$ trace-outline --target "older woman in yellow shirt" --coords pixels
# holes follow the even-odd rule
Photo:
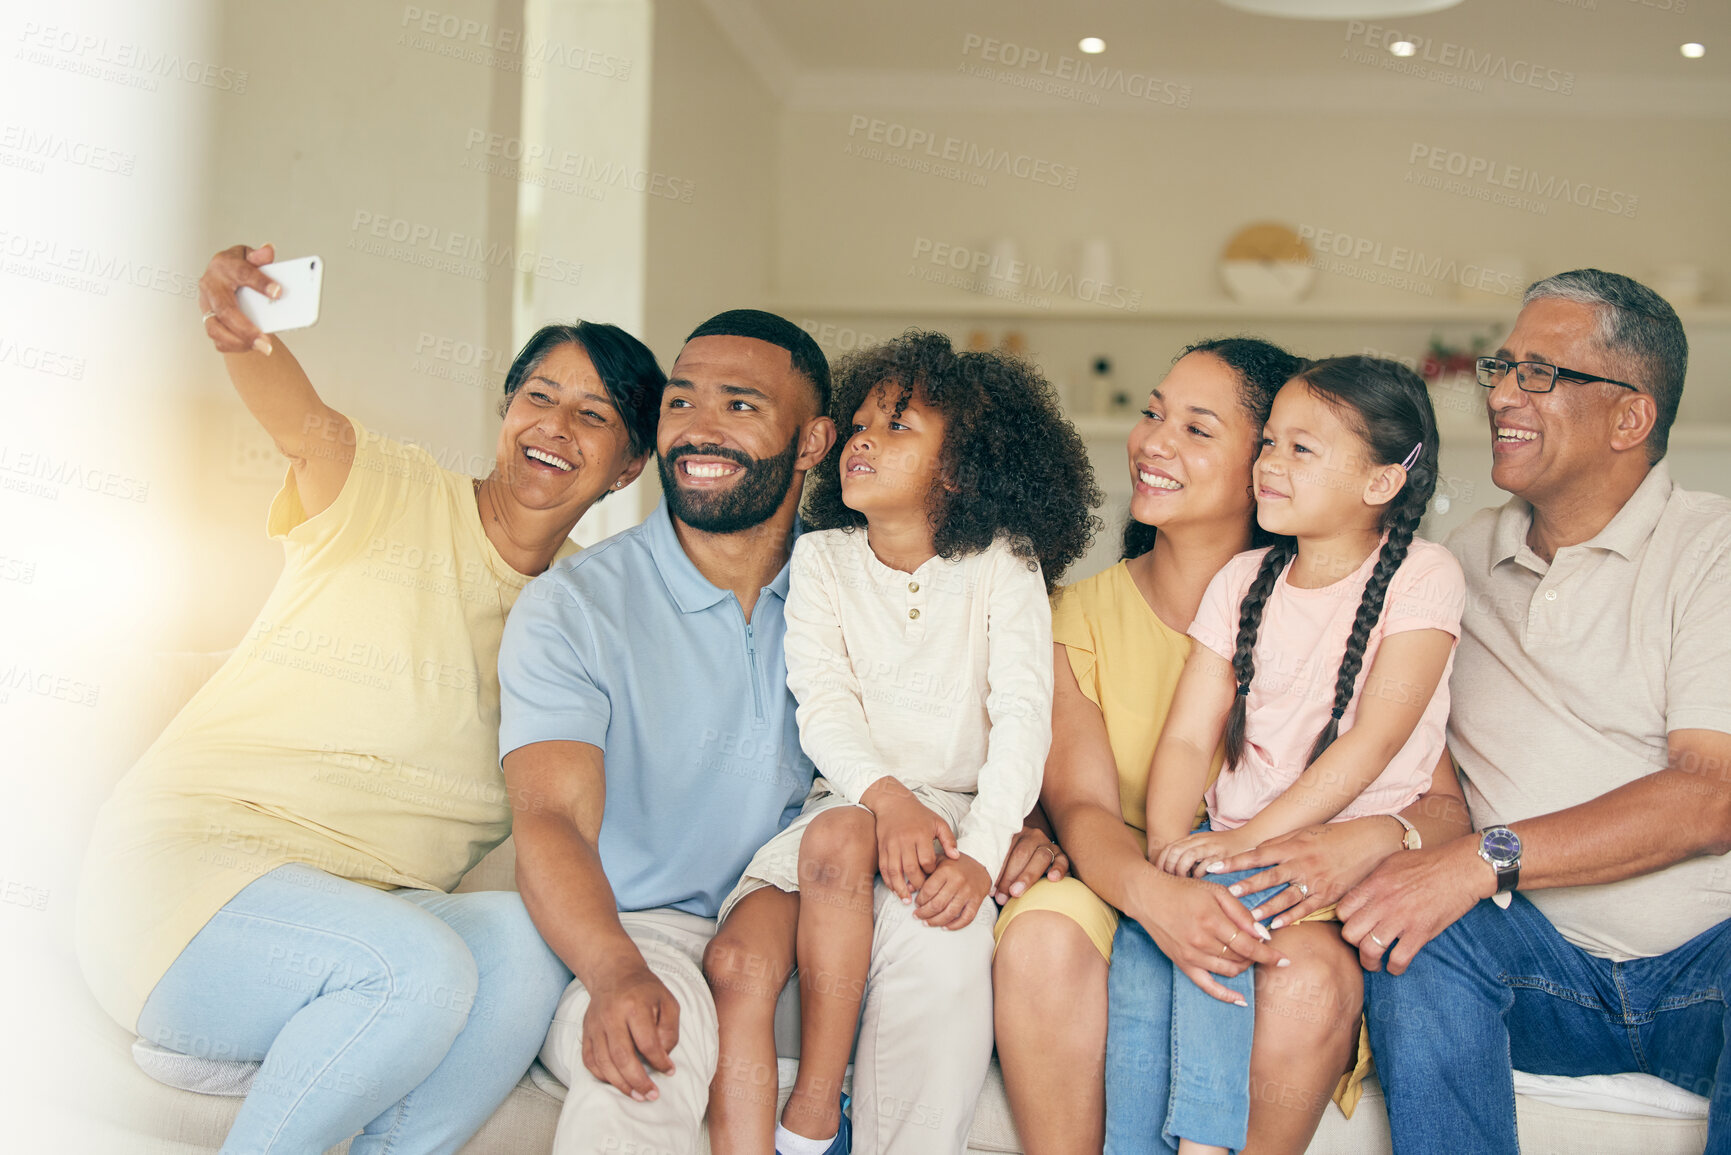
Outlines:
[[[1361,1039],[1362,972],[1334,922],[1290,926],[1273,946],[1256,937],[1249,914],[1221,889],[1159,872],[1147,861],[1144,816],[1149,764],[1192,642],[1186,633],[1210,579],[1230,557],[1254,545],[1250,472],[1274,394],[1303,362],[1264,341],[1234,337],[1190,346],[1155,389],[1126,446],[1134,485],[1124,562],[1058,592],[1053,603],[1055,682],[1053,741],[1038,807],[999,883],[1006,904],[995,926],[994,989],[997,1050],[1013,1114],[1027,1155],[1100,1151],[1103,1141],[1108,967],[1117,920],[1134,917],[1181,970],[1216,997],[1232,997],[1212,976],[1234,975],[1259,962],[1249,1143],[1258,1154],[1304,1151],[1332,1094],[1350,1114],[1369,1060]],[[1231,868],[1269,867],[1268,874],[1246,881],[1250,889],[1307,879],[1308,897],[1294,887],[1255,914],[1260,921],[1291,925],[1330,905],[1402,843],[1404,826],[1382,816],[1297,832],[1232,860]],[[1404,814],[1426,841],[1455,837],[1467,827],[1459,786],[1445,756],[1429,792]],[[1053,870],[1037,876],[1048,836]]]
[[[113,1017],[162,1050],[204,1059],[263,1060],[223,1150],[318,1152],[357,1134],[351,1152],[456,1152],[489,1116],[532,1062],[569,977],[512,892],[447,894],[510,829],[512,810],[537,807],[536,798],[509,798],[499,766],[497,653],[505,616],[524,585],[568,551],[573,526],[598,499],[636,478],[652,448],[664,375],[641,342],[610,325],[548,326],[530,340],[508,371],[495,466],[483,480],[442,469],[427,451],[381,437],[325,405],[287,347],[256,330],[235,304],[240,285],[275,296],[263,266],[274,252],[237,246],[214,256],[199,285],[205,327],[242,399],[291,466],[269,513],[268,532],[285,546],[285,569],[256,621],[230,657],[116,787],[100,814],[86,862],[77,919],[79,955],[90,987]]]

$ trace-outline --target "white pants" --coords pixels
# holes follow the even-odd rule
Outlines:
[[[927,928],[880,880],[874,892],[874,936],[852,1082],[854,1149],[860,1155],[961,1155],[993,1049],[991,987],[992,913],[984,912],[962,931]],[[650,1073],[661,1093],[656,1101],[639,1103],[590,1075],[581,1059],[582,1022],[590,1001],[586,990],[574,980],[560,1002],[542,1052],[542,1063],[569,1088],[552,1150],[557,1155],[691,1155],[700,1150],[702,1123],[718,1058],[717,1012],[701,971],[701,954],[715,931],[714,921],[676,911],[660,910],[620,915],[626,930],[680,1006],[680,1038],[672,1054],[675,1074]]]

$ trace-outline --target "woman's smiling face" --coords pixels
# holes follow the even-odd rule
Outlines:
[[[628,431],[583,346],[570,341],[551,349],[513,394],[505,413],[496,451],[496,472],[514,501],[531,510],[582,509],[604,494],[632,463]]]
[[[1165,529],[1188,522],[1249,521],[1252,505],[1249,491],[1259,432],[1241,401],[1242,384],[1236,371],[1212,353],[1196,351],[1183,356],[1150,394],[1142,420],[1132,429],[1127,446],[1132,485],[1130,512],[1135,521]]]

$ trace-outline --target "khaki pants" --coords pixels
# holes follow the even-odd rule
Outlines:
[[[993,1048],[990,967],[996,906],[988,898],[974,922],[958,932],[927,927],[880,880],[875,887],[873,950],[855,1058],[852,1091],[855,1152],[861,1155],[961,1155]],[[702,1122],[718,1057],[716,1010],[701,971],[701,954],[716,929],[713,921],[671,910],[623,914],[620,919],[651,967],[680,1003],[680,1038],[673,1055],[674,1075],[653,1075],[661,1094],[656,1102],[638,1103],[588,1074],[581,1061],[581,1027],[590,999],[581,984],[573,981],[561,1001],[542,1052],[543,1064],[569,1087],[554,1145],[555,1155],[692,1155],[700,1149]]]
[[[582,1061],[582,1027],[591,1000],[581,981],[573,980],[560,1000],[541,1053],[543,1065],[570,1089],[560,1114],[553,1147],[554,1155],[693,1155],[697,1151],[711,1083],[718,1063],[718,1023],[716,1009],[701,967],[702,955],[716,928],[714,920],[670,909],[620,914],[621,922],[654,974],[663,982],[679,1005],[679,1038],[671,1054],[675,1073],[665,1076],[647,1067],[659,1091],[658,1100],[640,1103],[590,1074]]]

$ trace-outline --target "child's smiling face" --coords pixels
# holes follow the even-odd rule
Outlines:
[[[899,416],[894,411],[899,389],[882,384],[871,391],[856,412],[846,438],[840,467],[843,503],[869,518],[875,515],[901,515],[926,509],[934,481],[939,475],[946,423],[942,413],[928,405],[918,388]]]
[[[1341,412],[1301,380],[1291,381],[1280,389],[1264,429],[1263,447],[1253,472],[1259,524],[1269,532],[1297,536],[1317,536],[1362,523],[1375,524],[1389,497],[1376,492],[1375,481],[1387,469],[1375,462],[1362,438],[1343,418]]]

